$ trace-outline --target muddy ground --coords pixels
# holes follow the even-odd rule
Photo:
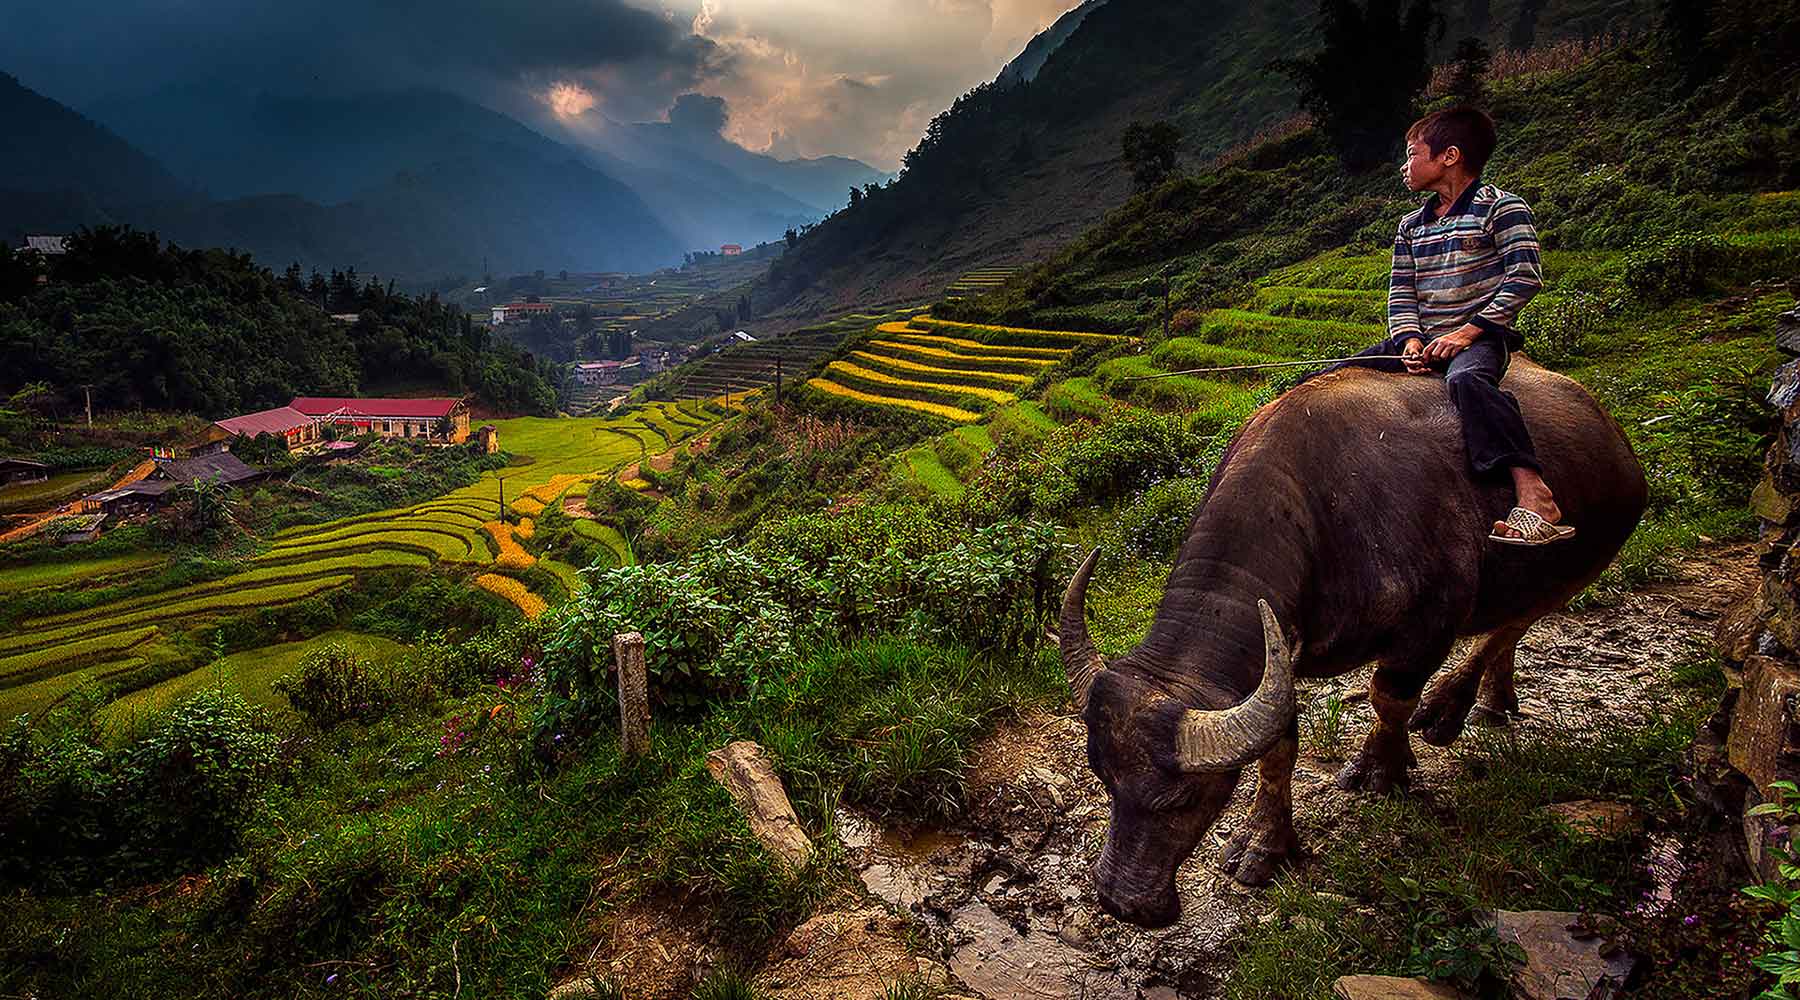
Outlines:
[[[877,997],[901,976],[941,983],[949,993],[974,997],[1109,998],[1213,997],[1229,964],[1225,946],[1241,928],[1271,908],[1260,891],[1245,889],[1216,870],[1220,847],[1243,817],[1254,786],[1254,768],[1246,769],[1235,800],[1178,879],[1184,916],[1175,927],[1151,931],[1121,923],[1098,910],[1091,879],[1107,820],[1107,797],[1085,765],[1085,726],[1073,716],[1041,713],[1000,729],[981,747],[969,772],[971,808],[962,824],[943,830],[886,830],[850,812],[839,813],[839,837],[864,892],[842,892],[774,949],[756,976],[758,989],[775,998],[851,1000]],[[1517,674],[1525,725],[1588,731],[1638,720],[1655,711],[1654,684],[1670,666],[1706,653],[1719,617],[1757,578],[1749,545],[1692,553],[1677,569],[1677,578],[1631,593],[1618,605],[1550,616],[1520,642]],[[589,969],[610,973],[630,997],[677,996],[723,954],[717,944],[696,940],[674,919],[627,911],[591,957]],[[1304,738],[1294,783],[1297,828],[1304,844],[1321,842],[1352,801],[1332,783],[1344,753],[1353,752],[1372,723],[1365,670],[1326,682],[1306,683],[1300,694],[1304,720],[1333,690],[1350,703],[1339,753]],[[1458,779],[1455,757],[1416,739],[1415,794],[1446,787]]]

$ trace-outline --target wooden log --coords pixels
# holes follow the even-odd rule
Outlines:
[[[618,694],[621,718],[620,740],[621,754],[628,756],[644,755],[650,748],[650,718],[645,661],[645,640],[641,633],[629,632],[613,636],[613,649],[618,677]]]
[[[711,774],[730,794],[747,819],[753,833],[764,847],[794,869],[802,868],[812,858],[813,846],[800,824],[782,784],[760,746],[752,741],[736,741],[707,754],[707,766]]]

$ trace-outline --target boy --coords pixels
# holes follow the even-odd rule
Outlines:
[[[1575,528],[1558,524],[1562,514],[1544,480],[1516,399],[1498,386],[1512,352],[1523,345],[1512,325],[1517,313],[1542,286],[1538,241],[1531,213],[1523,199],[1480,181],[1480,174],[1496,144],[1495,126],[1489,116],[1476,108],[1458,107],[1432,113],[1409,127],[1402,177],[1410,190],[1433,192],[1421,208],[1401,219],[1395,241],[1388,302],[1388,337],[1361,355],[1404,355],[1404,360],[1375,359],[1342,363],[1392,372],[1425,375],[1442,366],[1448,391],[1462,421],[1465,444],[1473,469],[1479,476],[1507,469],[1515,486],[1516,504],[1505,519],[1494,523],[1489,539],[1509,545],[1542,545],[1572,536]]]

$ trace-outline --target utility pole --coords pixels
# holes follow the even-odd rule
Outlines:
[[[506,508],[504,496],[504,481],[507,476],[496,473],[496,479],[499,485],[499,519],[504,523],[506,516]]]
[[[86,420],[87,429],[92,430],[92,415],[91,392],[93,386],[90,384],[83,384],[85,404]]]
[[[776,405],[780,405],[781,401],[782,381],[782,367],[781,358],[777,356],[775,364],[775,387],[774,400]]]

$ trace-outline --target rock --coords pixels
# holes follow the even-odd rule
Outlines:
[[[1451,988],[1418,979],[1370,975],[1353,975],[1340,978],[1333,983],[1333,995],[1344,1000],[1460,1000],[1461,995]]]
[[[1800,725],[1796,725],[1796,695],[1800,695],[1800,672],[1774,659],[1763,656],[1753,656],[1746,661],[1742,689],[1738,697],[1727,741],[1727,753],[1730,764],[1749,779],[1764,799],[1769,797],[1772,782],[1800,775]]]
[[[586,1000],[600,996],[600,991],[592,977],[584,977],[564,982],[550,989],[546,995],[546,1000]]]
[[[1595,800],[1575,800],[1546,806],[1539,811],[1572,831],[1595,839],[1612,840],[1635,833],[1643,829],[1644,819],[1638,808],[1628,804]]]
[[[1772,379],[1771,386],[1766,398],[1770,406],[1779,411],[1787,411],[1800,397],[1800,359],[1786,363],[1777,368]]]
[[[1091,917],[1083,912],[1075,910],[1057,931],[1057,936],[1063,943],[1076,948],[1088,948],[1096,937],[1097,930]]]
[[[799,822],[783,786],[760,746],[752,741],[736,741],[707,755],[707,767],[713,776],[730,794],[746,817],[753,832],[763,846],[794,869],[803,868],[812,857],[813,847]]]
[[[1777,316],[1776,346],[1790,356],[1800,356],[1800,306]]]
[[[1495,930],[1502,941],[1518,944],[1526,956],[1526,963],[1514,973],[1512,981],[1517,995],[1527,1000],[1612,1000],[1636,963],[1628,954],[1606,952],[1604,940],[1580,929],[1581,914],[1552,911],[1501,911],[1494,913]]]
[[[1750,498],[1750,507],[1753,513],[1773,525],[1780,526],[1785,525],[1794,511],[1796,497],[1782,492],[1775,484],[1770,476],[1766,476],[1753,488]]]

